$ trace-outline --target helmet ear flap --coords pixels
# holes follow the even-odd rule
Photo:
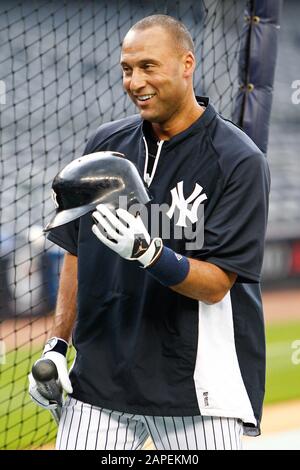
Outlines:
[[[54,228],[70,222],[94,210],[98,204],[107,204],[112,208],[117,209],[122,199],[122,207],[124,207],[124,197],[128,209],[131,205],[139,203],[146,205],[150,200],[150,196],[138,171],[134,164],[122,154],[115,152],[103,151],[83,156],[74,160],[64,167],[55,177],[52,184],[51,196],[56,208],[56,213],[52,220],[47,225],[43,231],[46,232]]]

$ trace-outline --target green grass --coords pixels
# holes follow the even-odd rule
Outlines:
[[[265,403],[271,403],[293,399],[300,399],[300,364],[293,363],[293,357],[299,360],[300,356],[296,349],[292,347],[293,343],[298,340],[299,342],[297,347],[299,351],[300,337],[300,321],[268,325],[266,329],[267,347],[267,369],[266,392]]]
[[[0,395],[0,449],[13,449],[26,448],[32,446],[37,446],[50,441],[54,439],[55,433],[55,426],[51,417],[47,411],[38,408],[31,400],[27,392],[28,388],[27,375],[33,362],[40,357],[40,351],[30,351],[26,348],[22,347],[16,351],[12,351],[6,355],[6,363],[1,366]]]
[[[49,411],[43,409],[35,405],[30,398],[28,394],[28,381],[27,376],[33,363],[40,357],[41,349],[32,350],[22,347],[15,351],[9,352],[6,356],[6,363],[0,366],[0,449],[20,449],[32,447],[36,448],[42,445],[54,441],[57,427]],[[71,353],[70,361],[75,356]]]
[[[36,448],[43,444],[55,441],[56,426],[49,412],[38,407],[31,401],[27,392],[28,388],[27,375],[34,361],[40,357],[40,349],[33,350],[23,347],[7,354],[6,364],[0,366],[0,449],[19,449],[32,447]],[[293,341],[300,340],[300,320],[299,322],[268,325],[266,329],[267,343],[267,378],[265,403],[271,403],[293,399],[300,399],[300,364],[296,365],[292,363],[292,355],[296,350],[291,348]],[[300,358],[300,353],[296,356]]]

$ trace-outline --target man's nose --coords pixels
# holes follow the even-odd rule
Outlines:
[[[134,93],[138,92],[140,90],[146,86],[146,83],[144,75],[142,71],[137,70],[133,70],[131,77],[130,84],[130,91]]]

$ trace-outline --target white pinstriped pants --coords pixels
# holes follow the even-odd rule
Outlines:
[[[56,450],[137,450],[141,449],[146,440],[150,436],[157,450],[242,450],[241,438],[242,434],[242,424],[240,420],[234,418],[193,416],[189,417],[163,417],[136,415],[99,408],[72,398],[68,397],[63,408],[56,441]]]

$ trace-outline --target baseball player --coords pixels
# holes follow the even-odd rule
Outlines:
[[[137,115],[101,125],[87,143],[85,155],[105,150],[121,152],[138,168],[151,195],[151,201],[148,205],[148,223],[139,215],[121,207],[114,211],[106,204],[98,204],[94,210],[69,223],[51,228],[49,239],[66,250],[60,281],[53,335],[45,347],[44,356],[55,362],[62,387],[68,393],[60,419],[56,449],[140,449],[150,435],[156,449],[241,449],[241,434],[259,435],[265,379],[265,345],[260,280],[268,206],[269,172],[265,157],[243,131],[217,113],[208,98],[195,96],[193,86],[195,59],[193,42],[185,26],[174,18],[164,15],[154,15],[143,19],[134,25],[125,36],[121,51],[124,88],[139,110]],[[65,357],[71,334],[76,356],[69,376]],[[30,394],[43,407],[55,406],[38,393],[35,382],[31,376]],[[161,216],[171,224],[169,234],[156,224],[154,207],[161,209]],[[202,223],[203,242],[195,241]]]

